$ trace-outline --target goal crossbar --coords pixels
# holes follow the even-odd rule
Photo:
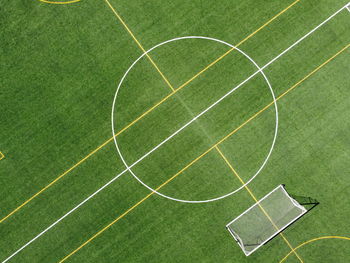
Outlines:
[[[226,227],[232,236],[246,255],[248,256],[265,244],[282,231],[296,221],[307,212],[307,209],[290,196],[283,185],[279,185],[269,193],[262,198],[256,203],[250,207],[241,214],[226,225]]]

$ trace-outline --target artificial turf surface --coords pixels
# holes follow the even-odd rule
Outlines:
[[[112,140],[76,167],[74,165],[111,137],[111,120],[112,102],[118,83],[129,66],[143,53],[104,1],[83,1],[68,5],[52,5],[33,0],[3,2],[1,10],[1,84],[0,99],[1,111],[0,150],[6,157],[0,161],[0,218],[4,217],[68,169],[74,167],[61,179],[0,224],[0,261],[5,259],[84,199],[125,169]],[[350,236],[349,215],[349,111],[349,50],[345,51],[278,101],[279,125],[277,140],[271,156],[261,173],[248,185],[259,199],[283,182],[291,193],[316,198],[321,204],[286,230],[284,234],[294,247],[310,239],[322,236]],[[226,224],[254,203],[245,189],[233,195],[215,202],[200,204],[178,203],[154,194],[67,260],[74,262],[278,262],[291,250],[282,239],[277,237],[247,258],[225,228]],[[235,45],[293,2],[291,1],[163,1],[112,1],[111,3],[147,50],[159,43],[179,36],[198,35],[213,37]],[[133,163],[254,72],[256,68],[241,54],[235,50],[118,136],[117,140],[128,164]],[[132,169],[152,189],[159,186],[273,100],[268,86],[260,74],[247,83]],[[12,262],[58,262],[151,192],[126,173],[14,257]],[[264,70],[276,95],[280,95],[348,44],[350,39],[350,13],[345,9],[325,25]],[[261,66],[268,62],[348,2],[343,0],[331,1],[301,0],[239,46]],[[242,186],[215,148],[159,190],[172,197],[189,200],[204,200],[225,194]],[[275,112],[271,106],[218,146],[244,181],[248,181],[261,165],[269,151],[274,134]],[[113,123],[117,132],[173,91],[144,56],[127,77],[118,96]],[[228,50],[227,46],[208,40],[192,39],[173,42],[156,49],[150,55],[175,89]],[[306,245],[297,251],[304,262],[350,262],[350,240],[328,239]],[[292,254],[285,262],[300,262]]]

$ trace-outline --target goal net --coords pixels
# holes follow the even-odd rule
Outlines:
[[[308,211],[288,194],[283,185],[279,185],[255,204],[249,208],[236,218],[226,225],[227,228],[242,249],[246,256],[248,256],[260,247],[266,243],[283,230],[290,225]]]

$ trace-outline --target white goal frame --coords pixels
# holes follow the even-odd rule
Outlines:
[[[246,210],[241,214],[227,224],[226,227],[227,229],[234,239],[238,244],[246,256],[250,255],[262,246],[264,245],[281,232],[296,221],[306,213],[308,212],[308,210],[289,195],[289,194],[285,189],[284,185],[282,183],[266,195],[253,205]],[[301,214],[296,217],[287,224],[281,228],[276,227],[276,231],[260,244],[252,250],[248,252],[246,250],[244,247],[243,242],[239,236],[235,234],[233,230],[229,227],[230,225],[252,209],[259,205],[264,200],[277,190],[282,190],[294,205],[300,209],[302,211]],[[274,225],[273,221],[270,223]]]

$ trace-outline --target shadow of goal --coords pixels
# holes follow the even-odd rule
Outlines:
[[[306,197],[289,194],[286,190],[284,185],[280,185],[274,189],[245,211],[226,225],[226,227],[238,244],[246,256],[248,256],[265,244],[271,240],[277,235],[295,222],[309,211],[319,204],[314,198]]]

